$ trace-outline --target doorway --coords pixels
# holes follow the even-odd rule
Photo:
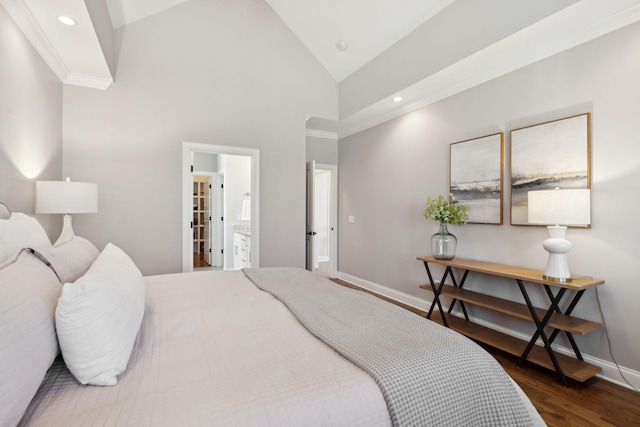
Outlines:
[[[337,277],[337,165],[316,164],[314,160],[307,163],[307,210],[306,248],[307,255],[306,268],[321,275],[333,278]]]
[[[214,258],[215,249],[213,247],[213,242],[216,237],[216,233],[211,229],[212,218],[215,214],[215,210],[218,206],[213,203],[213,197],[214,185],[212,185],[212,176],[208,175],[193,175],[193,215],[192,219],[193,241],[193,265],[194,269],[202,268],[219,269],[223,265],[217,265]],[[197,153],[195,162],[197,165]],[[201,173],[197,171],[193,173]]]
[[[234,239],[238,233],[244,236],[244,256],[242,266],[259,267],[259,150],[246,148],[183,142],[183,272],[194,271],[194,257],[200,254],[194,250],[196,244],[193,236],[203,236],[197,244],[206,244],[203,255],[213,267],[228,269],[238,269],[240,264],[234,258]],[[211,187],[207,198],[210,214],[206,225],[203,220],[194,221],[194,199],[194,176],[206,177]]]

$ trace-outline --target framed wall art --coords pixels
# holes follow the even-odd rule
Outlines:
[[[496,224],[502,224],[503,220],[502,198],[503,182],[504,148],[504,132],[450,144],[450,192],[458,203],[470,206],[468,223]]]
[[[536,190],[563,189],[590,189],[590,112],[578,115],[517,129],[511,131],[511,225],[528,225],[528,192]]]

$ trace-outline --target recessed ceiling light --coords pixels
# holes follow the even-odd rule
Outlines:
[[[393,98],[393,101],[396,102],[400,102],[402,99],[402,97],[398,96],[397,96]]]
[[[76,23],[72,18],[65,16],[58,16],[58,20],[62,23],[66,25],[72,26],[76,24]]]

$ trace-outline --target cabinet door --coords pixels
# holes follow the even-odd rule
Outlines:
[[[244,243],[244,241],[239,233],[234,233],[233,246],[233,269],[237,269],[241,268],[240,265],[240,251],[241,247]]]
[[[246,267],[249,268],[251,267],[251,253],[252,255],[251,248],[251,237],[247,236],[246,239],[246,252],[247,256],[246,259],[247,263]]]
[[[239,264],[240,268],[244,268],[248,267],[247,258],[247,250],[246,243],[239,247],[239,257],[240,259]]]

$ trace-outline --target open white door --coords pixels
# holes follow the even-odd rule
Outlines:
[[[315,178],[315,161],[306,162],[306,189],[307,187],[306,208],[306,270],[313,271],[315,257],[314,252],[314,237],[316,233],[314,230],[314,200]]]
[[[224,218],[224,172],[218,172],[216,179],[216,197],[215,230],[215,266],[224,269],[225,265],[224,264]]]
[[[209,266],[213,265],[212,260],[211,224],[212,207],[211,198],[211,176],[207,180],[204,190],[204,199],[205,211],[203,220],[204,228],[204,260]]]
[[[337,191],[338,172],[336,165],[321,164],[315,163],[315,169],[314,208],[315,216],[313,230],[316,234],[314,236],[314,250],[313,271],[321,275],[325,275],[331,278],[337,277]]]

